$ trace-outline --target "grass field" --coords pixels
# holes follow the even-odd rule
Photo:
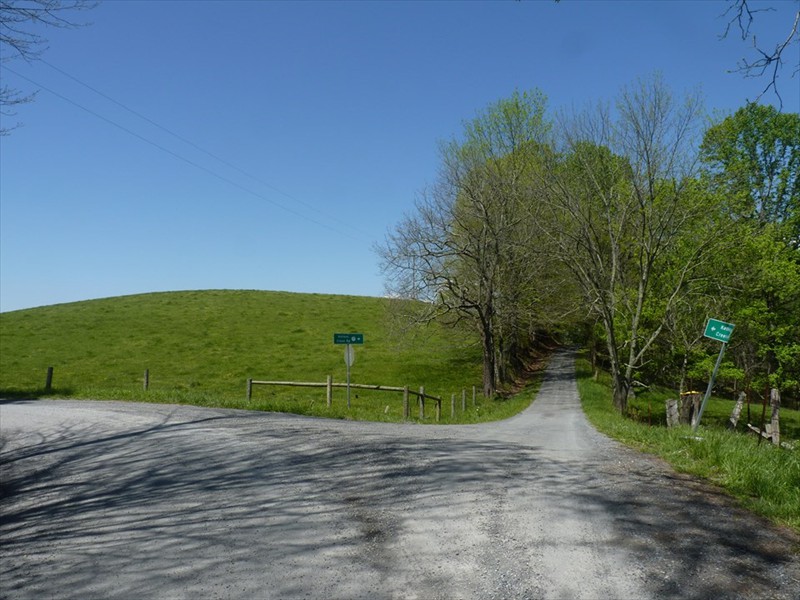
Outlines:
[[[664,400],[671,395],[664,390],[656,390],[640,395],[629,403],[635,419],[622,418],[612,406],[610,378],[604,373],[594,381],[588,361],[578,360],[578,385],[584,410],[592,423],[602,432],[640,450],[657,455],[668,461],[676,470],[708,479],[724,488],[741,500],[744,506],[779,523],[800,531],[800,442],[800,411],[781,409],[781,431],[783,440],[795,442],[795,450],[776,448],[765,440],[759,442],[757,436],[744,432],[744,414],[737,431],[728,431],[725,426],[733,408],[733,401],[711,398],[696,435],[687,425],[667,430]],[[760,420],[760,405],[757,412]]]
[[[443,399],[441,423],[469,423],[507,418],[525,408],[533,399],[540,380],[507,399],[482,399],[472,403],[472,386],[480,386],[480,350],[465,334],[429,325],[402,334],[392,324],[393,300],[375,298],[252,291],[198,291],[145,294],[50,306],[0,314],[0,398],[44,396],[177,403],[286,412],[331,417],[395,422],[402,420],[402,396],[398,393],[353,390],[348,411],[343,388],[335,388],[332,408],[327,408],[324,388],[255,387],[251,402],[246,401],[246,379],[324,382],[329,373],[338,383],[346,380],[342,346],[333,344],[333,333],[364,333],[364,346],[357,346],[352,382],[420,388]],[[699,437],[687,427],[665,429],[665,400],[672,392],[655,389],[640,394],[629,403],[633,419],[624,419],[612,409],[610,383],[605,374],[594,382],[586,361],[578,360],[578,384],[585,413],[599,430],[632,446],[663,457],[678,470],[707,478],[731,491],[750,509],[800,531],[800,444],[792,451],[777,449],[742,431],[730,432],[724,428],[734,402],[713,398],[705,411]],[[781,430],[783,440],[800,440],[800,411],[781,409]],[[47,367],[54,367],[53,389],[47,394],[43,389]],[[761,406],[752,406],[751,423],[760,424]],[[433,403],[428,401],[424,422],[433,422]],[[143,390],[144,369],[150,371],[150,390]],[[461,411],[461,390],[467,390],[467,411]],[[450,417],[451,394],[456,394],[456,415]],[[417,406],[411,403],[411,419],[419,422]],[[744,412],[740,431],[748,418]]]
[[[412,333],[399,333],[391,318],[393,299],[275,292],[218,290],[144,294],[49,306],[0,314],[0,397],[66,397],[165,402],[289,412],[344,418],[392,421],[402,420],[402,394],[389,392],[351,391],[351,410],[346,409],[346,390],[335,388],[332,408],[326,408],[325,389],[254,386],[251,403],[245,400],[247,379],[322,382],[331,374],[336,382],[345,382],[344,346],[333,344],[333,333],[364,333],[364,346],[356,346],[356,359],[350,376],[353,383],[408,387],[443,398],[442,422],[472,422],[505,418],[530,404],[535,387],[507,400],[478,398],[473,407],[472,386],[480,387],[480,349],[464,335],[434,325],[416,328]],[[52,392],[45,394],[46,369],[54,367]],[[450,397],[457,394],[457,415],[450,417]],[[433,402],[426,403],[426,422],[434,420]],[[461,412],[461,393],[467,389],[467,412]],[[143,391],[144,369],[149,369],[149,390]],[[411,419],[419,421],[416,406],[412,404]]]

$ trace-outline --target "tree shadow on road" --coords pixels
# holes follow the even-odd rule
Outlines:
[[[568,553],[622,551],[635,562],[644,589],[657,598],[790,598],[789,586],[800,579],[797,557],[786,550],[796,540],[734,506],[728,498],[709,487],[673,474],[657,462],[619,449],[584,462],[552,459],[542,449],[504,441],[472,440],[457,431],[415,426],[366,427],[357,424],[232,411],[209,411],[208,416],[177,411],[154,423],[131,428],[73,424],[24,436],[6,431],[0,469],[2,484],[0,594],[12,598],[56,597],[121,598],[177,596],[184,597],[369,597],[378,591],[404,586],[438,590],[445,599],[454,584],[447,570],[434,567],[466,562],[485,569],[481,552],[450,557],[462,528],[474,528],[492,544],[506,544],[508,552],[521,558],[508,598],[547,594],[533,582],[530,561],[548,550],[541,537],[530,536],[517,522],[535,520],[538,515],[522,513],[513,499],[539,497],[549,508],[542,518],[557,518],[561,512],[611,522],[611,534],[603,539],[563,539]],[[421,531],[441,531],[441,542],[420,548],[407,541]],[[487,580],[486,594],[498,583]]]

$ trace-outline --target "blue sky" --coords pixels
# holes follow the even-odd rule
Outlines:
[[[0,307],[1,311],[93,298],[156,291],[194,289],[254,289],[382,296],[383,282],[373,247],[413,206],[415,195],[437,177],[437,142],[459,134],[462,123],[491,103],[518,90],[540,88],[554,111],[613,99],[622,86],[658,71],[677,94],[700,88],[710,112],[730,113],[757,96],[767,82],[729,73],[743,57],[753,58],[749,46],[734,35],[720,42],[727,2],[548,2],[228,2],[108,1],[78,18],[91,23],[75,30],[41,30],[49,41],[44,63],[7,62],[1,65],[3,84],[39,94],[3,124],[23,123],[0,141]],[[755,25],[760,41],[786,37],[797,1],[755,3],[778,10],[759,14]],[[800,110],[800,85],[789,64],[779,81],[785,110]]]

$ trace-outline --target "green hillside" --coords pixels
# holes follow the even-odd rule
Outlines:
[[[330,373],[336,383],[346,381],[343,347],[333,343],[334,332],[363,332],[365,345],[357,347],[351,378],[354,383],[427,388],[425,392],[445,398],[442,422],[450,421],[450,395],[456,392],[460,411],[461,389],[468,389],[468,414],[456,414],[453,423],[505,417],[530,402],[530,395],[510,401],[484,401],[472,408],[472,386],[480,386],[480,353],[468,336],[434,326],[418,327],[412,334],[400,333],[390,317],[395,299],[253,291],[225,291],[219,290],[144,294],[49,306],[0,314],[0,396],[43,396],[47,367],[54,367],[52,396],[166,402],[285,411],[341,417],[398,420],[402,417],[402,396],[390,392],[352,391],[352,409],[347,412],[344,389],[335,389],[332,409],[327,409],[324,389],[255,386],[251,403],[245,401],[247,379],[323,382]],[[144,369],[150,370],[149,390],[143,391]],[[431,406],[425,416],[434,414]]]

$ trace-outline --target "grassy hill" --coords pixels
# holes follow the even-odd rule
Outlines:
[[[324,382],[329,373],[337,383],[346,381],[343,346],[333,344],[333,333],[363,332],[365,345],[356,347],[356,359],[351,372],[351,382],[394,386],[425,387],[427,393],[444,397],[443,422],[450,421],[450,396],[456,392],[460,409],[461,389],[468,389],[468,412],[457,415],[452,422],[469,422],[512,415],[532,399],[529,393],[510,401],[481,401],[472,409],[472,385],[480,387],[480,356],[478,347],[464,335],[432,325],[417,329],[411,334],[400,334],[389,319],[394,299],[273,292],[216,290],[144,294],[57,305],[0,314],[0,396],[43,396],[47,367],[54,367],[52,396],[165,402],[284,411],[339,417],[399,420],[402,416],[402,395],[384,392],[352,391],[352,410],[346,411],[344,389],[335,389],[332,410],[326,406],[324,389],[255,386],[251,403],[245,401],[247,379]],[[149,391],[142,389],[145,368],[151,373]]]

